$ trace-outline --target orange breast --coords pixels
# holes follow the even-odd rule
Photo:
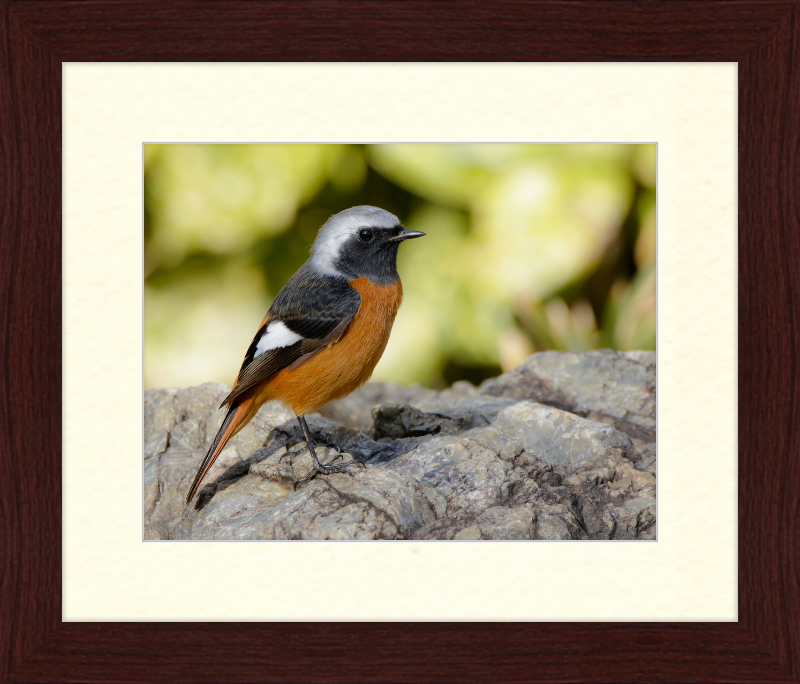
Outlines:
[[[402,299],[402,287],[399,279],[394,283],[386,285],[377,285],[363,278],[350,281],[350,285],[359,292],[361,299],[359,310],[340,339],[293,370],[285,369],[275,374],[263,385],[257,403],[276,399],[289,406],[298,416],[318,409],[328,402],[345,396],[366,382],[370,377],[386,346],[396,314]]]

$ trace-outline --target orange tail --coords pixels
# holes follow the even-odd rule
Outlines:
[[[229,408],[225,418],[211,446],[199,468],[187,496],[186,503],[189,504],[199,487],[202,480],[210,469],[230,438],[247,424],[259,407],[252,396]]]

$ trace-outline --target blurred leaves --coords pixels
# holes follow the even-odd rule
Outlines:
[[[146,198],[152,209],[148,249],[147,272],[151,272],[161,264],[175,265],[193,252],[204,251],[222,255],[241,252],[251,246],[258,237],[283,232],[292,222],[299,206],[313,197],[330,175],[330,169],[341,161],[343,146],[325,145],[173,145],[150,151],[146,158]]]
[[[531,352],[544,349],[655,348],[655,145],[146,145],[145,156],[145,386],[182,386],[212,380],[232,383],[244,352],[273,296],[307,257],[318,228],[333,213],[358,204],[372,204],[396,213],[407,227],[428,233],[426,238],[403,245],[397,262],[406,293],[387,350],[373,377],[442,386],[464,377],[474,382],[517,365]]]

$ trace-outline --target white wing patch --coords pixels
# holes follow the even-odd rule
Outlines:
[[[289,346],[303,339],[301,336],[293,332],[281,321],[276,321],[268,324],[266,331],[262,335],[256,346],[254,357],[255,358],[273,349]]]

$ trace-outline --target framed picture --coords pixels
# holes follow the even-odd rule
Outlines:
[[[794,66],[798,3],[662,4],[644,13],[637,3],[571,3],[486,8],[440,3],[424,10],[413,4],[316,3],[314,16],[283,3],[228,5],[225,14],[205,5],[3,3],[4,60],[1,134],[5,151],[1,232],[5,318],[3,681],[349,680],[740,681],[744,675],[758,680],[795,681],[798,646],[792,615],[797,613],[796,552],[797,460],[793,449],[795,374],[791,372],[795,347],[793,274],[798,270],[797,218],[793,186],[799,81]],[[490,563],[502,563],[513,580],[477,596],[444,592],[425,617],[408,617],[403,601],[412,601],[425,567],[436,586],[453,589],[484,559],[462,555],[460,571],[448,577],[436,573],[438,553],[423,555],[413,545],[388,545],[381,572],[366,573],[351,557],[345,565],[324,549],[321,560],[290,545],[213,545],[204,565],[150,559],[149,572],[132,579],[124,573],[129,560],[109,535],[101,543],[61,532],[74,504],[86,491],[102,500],[119,500],[99,512],[122,544],[140,506],[140,459],[131,464],[113,454],[140,451],[140,396],[124,384],[139,382],[138,360],[123,369],[108,363],[105,354],[139,349],[116,338],[124,349],[109,351],[108,337],[69,338],[62,344],[62,326],[99,316],[90,298],[62,318],[62,296],[80,274],[68,265],[77,248],[88,259],[89,285],[117,304],[116,314],[102,323],[115,330],[140,329],[140,295],[116,286],[134,274],[142,281],[138,252],[128,250],[132,264],[105,279],[108,254],[68,233],[62,241],[61,218],[69,225],[81,203],[101,201],[95,185],[71,194],[83,172],[67,163],[62,171],[62,90],[80,85],[62,64],[90,61],[97,105],[81,112],[88,137],[105,123],[95,118],[116,90],[103,62],[424,60],[433,74],[440,66],[432,62],[464,58],[483,62],[662,61],[738,62],[738,620],[667,622],[634,614],[631,622],[594,617],[590,601],[582,606],[582,618],[569,610],[540,620],[469,618],[450,608],[526,601],[526,594],[548,600],[548,584],[519,584],[513,559],[494,549]],[[61,397],[76,387],[70,371],[62,389],[62,359],[92,370],[77,381],[93,388],[100,377],[97,411],[134,415],[122,432],[97,419],[82,437],[89,446],[94,466],[62,467],[62,438],[71,444],[87,417]],[[256,587],[248,583],[249,575],[224,575],[228,618],[214,611],[190,613],[171,610],[194,590],[188,585],[209,580],[246,558],[264,568],[283,563],[283,572],[336,588],[326,592],[327,609],[313,588],[294,594],[293,577],[262,573]],[[140,618],[111,619],[96,612],[75,618],[79,606],[101,611],[103,598],[71,589],[78,567],[99,590],[117,583],[114,594],[146,607]],[[396,101],[414,125],[429,114],[438,81],[404,80]],[[196,112],[222,131],[248,101],[182,90],[185,101],[210,105]],[[260,594],[284,601],[285,611],[263,623],[245,617],[240,607]],[[109,231],[141,212],[141,186],[119,188],[129,198],[121,213],[105,215]],[[137,167],[141,146],[127,157],[90,156],[88,164],[112,177],[120,166]],[[109,478],[114,461],[136,479],[133,498]],[[175,601],[169,607],[147,592],[146,582],[170,584]],[[147,79],[162,80],[161,87],[187,82],[174,79],[176,65],[162,64]],[[386,130],[385,140],[413,140],[412,127]],[[363,607],[391,602],[395,611],[364,618]],[[737,533],[711,525],[709,549],[720,537]],[[659,599],[679,604],[685,597],[670,590]],[[151,81],[126,95],[146,98]],[[188,545],[144,545],[147,549],[189,548]],[[666,565],[680,567],[681,556],[663,558]],[[310,113],[286,108],[297,122]],[[589,112],[587,103],[571,102],[568,107]],[[658,543],[626,547],[668,549]],[[346,97],[363,97],[358,91],[339,90]],[[702,196],[703,185],[682,189]],[[359,139],[342,128],[339,139]],[[74,111],[63,112],[66,122],[76,121]],[[394,588],[382,596],[370,587]]]

